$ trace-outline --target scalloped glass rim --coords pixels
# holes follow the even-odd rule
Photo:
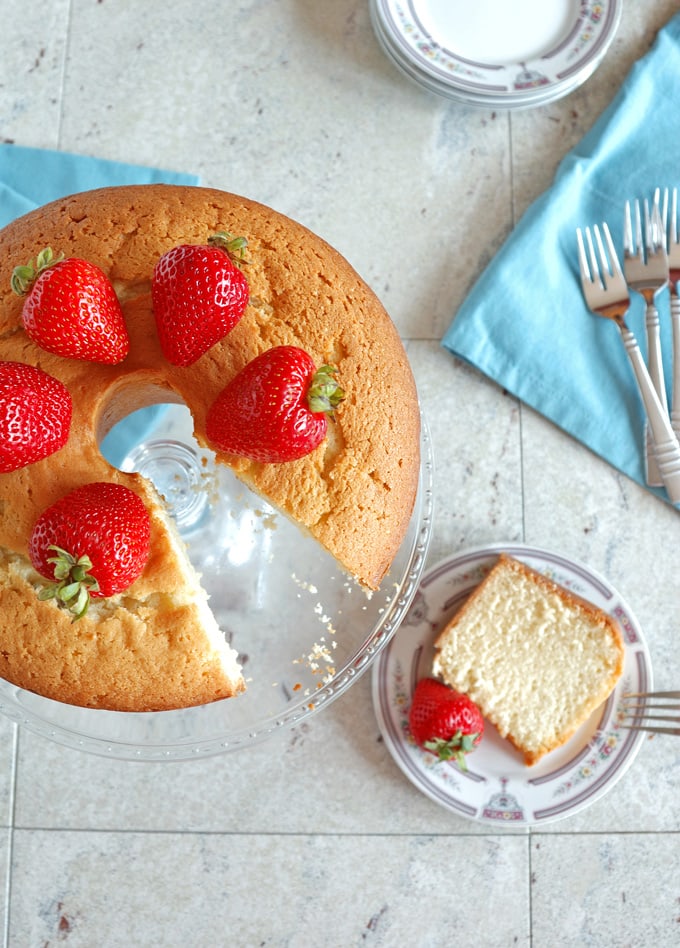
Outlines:
[[[360,604],[361,612],[367,612],[367,627],[357,633],[361,640],[334,672],[316,684],[312,694],[297,684],[286,692],[286,703],[279,711],[230,725],[228,709],[245,700],[251,685],[243,696],[177,711],[133,713],[85,709],[53,701],[0,680],[0,713],[34,733],[68,747],[116,759],[137,760],[179,760],[214,755],[247,747],[295,725],[317,713],[346,691],[369,667],[396,631],[405,615],[418,588],[432,531],[433,479],[434,466],[429,428],[421,412],[421,467],[416,501],[408,532],[388,576],[374,596],[385,595],[385,606]],[[340,579],[332,578],[333,589],[342,602],[357,601],[357,587],[344,574]],[[314,561],[326,562],[313,541],[300,537],[300,543],[308,542],[314,548]],[[252,500],[253,496],[239,483],[239,492]],[[303,681],[306,669],[300,668],[295,674]],[[298,530],[290,524],[291,536],[298,537]],[[273,690],[278,683],[272,680],[270,684]],[[345,622],[350,621],[349,609]]]

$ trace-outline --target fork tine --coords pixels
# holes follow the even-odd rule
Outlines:
[[[674,187],[670,192],[668,188],[664,188],[661,209],[662,241],[667,252],[671,246],[679,242],[677,223],[677,187]],[[670,206],[670,219],[669,216],[669,204]]]
[[[583,240],[581,237],[579,250],[583,249],[583,256],[579,258],[583,265],[582,274],[590,283],[598,282],[601,287],[604,287],[604,282],[600,271],[590,228],[586,227],[584,232],[586,246],[583,246]],[[594,229],[596,236],[599,236],[596,225]],[[579,232],[577,229],[577,241],[579,238]]]
[[[660,189],[656,187],[650,214],[645,201],[645,214],[649,221],[649,228],[647,244],[648,251],[657,252],[662,249],[666,250],[666,242],[660,205]]]
[[[664,727],[652,725],[638,724],[640,725],[630,724],[620,724],[619,727],[627,730],[641,732],[646,732],[654,734],[665,734],[677,736],[680,736],[680,727]]]
[[[594,282],[588,266],[588,261],[582,232],[581,228],[577,228],[576,234],[577,240],[580,274],[582,282]]]
[[[641,703],[639,704],[626,704],[624,708],[625,713],[629,714],[633,712],[646,712],[664,710],[668,710],[680,712],[680,707],[678,704],[670,703]],[[679,724],[680,722],[680,718],[677,718]]]
[[[610,272],[609,262],[606,253],[598,225],[594,225],[593,232],[601,266],[601,270],[598,271],[600,278],[600,282],[604,287],[606,284],[606,277]],[[606,227],[606,224],[602,224],[603,228]]]
[[[661,208],[662,232],[664,245],[667,249],[671,241],[668,219],[669,195],[669,190],[666,186],[663,191],[663,195]]]
[[[645,198],[643,202],[643,214],[644,236],[644,246],[646,252],[653,246],[652,226],[650,208],[648,200]]]
[[[608,264],[607,259],[597,226],[594,228],[599,246],[604,268],[608,270],[611,275],[618,277],[622,280],[624,279],[623,272],[620,265],[618,255],[607,223],[603,221],[602,228],[607,246],[608,258]]]
[[[620,727],[627,730],[680,736],[680,702],[680,691],[659,691],[657,692],[632,692],[626,693],[622,696],[623,702],[622,709],[628,723],[620,723]],[[659,714],[658,711],[673,711],[674,715]]]
[[[636,199],[634,204],[635,214],[635,254],[642,260],[644,260],[644,247],[642,231],[642,222],[640,206],[640,202]]]
[[[636,724],[645,724],[649,721],[669,721],[673,724],[680,724],[680,718],[675,714],[632,714],[628,716],[633,718]]]
[[[634,255],[635,252],[633,240],[633,235],[631,209],[631,205],[629,200],[625,201],[624,220],[624,230],[623,235],[624,249],[625,255]]]
[[[636,698],[669,698],[680,699],[680,691],[658,691],[654,692],[638,692],[636,693],[628,692],[623,695],[623,699]]]
[[[599,232],[595,224],[592,233],[590,228],[587,227],[585,232],[588,246],[591,271],[593,275],[593,282],[597,281],[602,288],[604,285],[604,280],[600,272],[599,266],[592,234],[594,233],[596,238],[599,238]]]

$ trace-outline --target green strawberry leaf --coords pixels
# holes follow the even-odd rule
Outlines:
[[[243,263],[249,262],[244,257],[244,252],[248,245],[247,237],[237,237],[225,231],[220,231],[208,238],[208,244],[212,246],[218,247],[226,252],[232,263],[239,267]]]
[[[35,260],[31,260],[27,265],[20,265],[14,268],[11,279],[11,288],[16,295],[23,296],[27,294],[32,286],[43,271],[64,259],[64,255],[62,252],[55,254],[52,248],[48,247],[40,251]]]
[[[463,735],[459,729],[449,740],[439,738],[424,742],[423,747],[433,753],[440,761],[455,760],[462,771],[467,771],[466,755],[475,749],[475,742],[478,737],[477,733]]]
[[[89,556],[83,555],[77,559],[71,554],[57,546],[51,545],[48,549],[55,551],[56,555],[48,558],[48,562],[53,564],[55,581],[44,587],[38,592],[38,599],[44,601],[55,599],[72,613],[74,622],[86,614],[89,607],[91,593],[99,591],[99,582],[87,572],[93,567]]]
[[[345,393],[333,377],[337,370],[332,365],[323,365],[315,373],[310,383],[307,394],[307,401],[310,411],[314,413],[324,413],[332,415],[335,409],[345,397]]]

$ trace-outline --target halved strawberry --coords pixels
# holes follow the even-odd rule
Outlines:
[[[462,770],[466,770],[465,756],[479,744],[484,732],[484,721],[479,709],[469,697],[456,691],[437,679],[424,678],[419,680],[415,688],[409,712],[409,726],[411,734],[416,743],[437,756],[441,760],[455,759]]]
[[[220,393],[208,412],[205,432],[213,445],[228,453],[267,463],[292,461],[309,453],[326,437],[328,419],[345,395],[333,377],[336,370],[327,364],[317,370],[311,356],[302,349],[292,346],[278,346],[264,351],[244,367]]]
[[[55,598],[78,618],[87,612],[90,597],[108,597],[123,591],[141,575],[148,559],[150,548],[150,519],[143,501],[133,490],[115,483],[92,482],[75,489],[44,511],[34,526],[29,543],[29,555],[36,572],[54,581],[39,592],[39,599]]]
[[[19,296],[25,296],[22,313],[24,328],[31,339],[44,350],[65,357],[107,364],[119,364],[129,353],[129,339],[121,307],[112,284],[100,268],[85,260],[55,255],[51,248],[45,248],[33,262],[13,269],[12,288]]]
[[[37,367],[18,362],[4,361],[0,363],[0,473],[9,473],[47,457],[63,447],[69,436],[72,413],[72,399],[66,387],[58,380]]]
[[[192,364],[231,331],[241,318],[249,300],[249,288],[246,278],[235,262],[243,253],[247,240],[221,232],[209,238],[207,245],[180,245],[171,249],[161,256],[154,269],[152,285],[152,301],[159,339],[164,355],[172,365],[187,366]]]

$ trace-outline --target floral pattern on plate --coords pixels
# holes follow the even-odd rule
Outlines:
[[[593,570],[559,554],[521,544],[487,546],[463,552],[436,565],[425,573],[405,620],[373,668],[373,705],[386,744],[401,771],[427,796],[455,813],[483,823],[527,826],[550,822],[572,814],[600,799],[628,769],[642,744],[644,734],[623,729],[622,695],[627,691],[649,691],[652,684],[651,664],[646,644],[636,619],[618,592]],[[553,751],[531,768],[525,767],[522,756],[487,723],[484,740],[468,759],[468,770],[463,774],[453,762],[441,762],[415,744],[408,730],[408,711],[415,682],[430,673],[436,636],[490,569],[504,551],[615,616],[624,638],[624,671],[611,696],[564,746]]]

